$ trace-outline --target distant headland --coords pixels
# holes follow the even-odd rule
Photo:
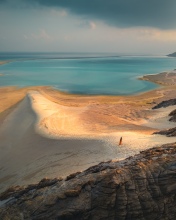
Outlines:
[[[169,57],[176,57],[176,52],[172,53],[167,55]]]

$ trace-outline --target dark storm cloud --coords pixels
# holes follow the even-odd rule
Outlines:
[[[33,3],[37,3],[40,5],[50,7],[61,7],[66,9],[75,14],[90,18],[91,19],[99,19],[111,25],[123,27],[146,26],[164,28],[162,29],[176,28],[176,0],[27,0],[25,1],[31,4]]]

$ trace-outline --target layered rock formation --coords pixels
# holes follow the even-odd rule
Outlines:
[[[44,179],[38,184],[29,186],[25,188],[15,187],[8,190],[1,195],[0,219],[31,219],[35,220],[54,219],[98,219],[102,219],[135,220],[139,219],[141,220],[148,219],[152,220],[157,219],[163,220],[168,219],[172,220],[176,219],[176,143],[160,147],[147,150],[140,153],[140,154],[122,161],[110,161],[99,164],[88,169],[83,172],[70,175],[65,180],[59,179],[50,180]]]

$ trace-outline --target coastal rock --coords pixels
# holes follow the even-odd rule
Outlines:
[[[37,184],[31,184],[26,187],[22,186],[23,187],[19,186],[13,186],[8,189],[4,192],[0,194],[0,200],[4,200],[10,198],[8,197],[12,197],[16,198],[20,197],[24,194],[27,193],[32,190],[40,189],[46,187],[47,187],[56,183],[57,183],[57,182],[62,180],[62,178],[57,179],[59,178],[51,179],[44,178]]]
[[[2,200],[6,199],[6,201],[1,201],[0,215],[0,219],[30,219],[34,220],[53,219],[82,219],[80,220],[91,219],[96,220],[100,219],[137,220],[158,219],[162,220],[167,219],[176,219],[176,185],[175,181],[176,175],[176,143],[166,145],[159,147],[146,150],[135,156],[122,161],[113,161],[103,162],[84,171],[84,172],[75,174],[64,180],[60,180],[56,179],[52,180],[44,180],[29,189],[29,187],[16,187],[3,193],[0,198]]]
[[[166,135],[168,137],[172,137],[176,136],[176,127],[168,129],[167,129],[152,133],[155,134]],[[166,107],[170,105],[176,105],[174,104],[176,100],[176,99],[170,99],[172,100],[164,101],[160,103],[156,106],[153,108],[157,108]],[[171,112],[170,112],[169,116],[171,116],[171,119],[170,117],[169,121],[176,122],[176,109],[174,110]]]
[[[176,109],[174,110],[168,115],[172,117],[170,118],[169,121],[176,122]]]
[[[176,127],[173,128],[164,130],[162,130],[158,132],[154,132],[153,134],[167,135],[165,136],[169,137],[173,137],[176,136]]]
[[[164,101],[163,101],[158,104],[151,109],[156,109],[164,107],[164,108],[169,106],[176,105],[176,99],[172,99]]]

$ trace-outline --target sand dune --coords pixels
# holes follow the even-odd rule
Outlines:
[[[80,115],[88,108],[86,107],[69,107],[57,104],[47,99],[42,95],[40,93],[35,91],[32,91],[28,93],[31,103],[31,105],[37,116],[38,120],[36,128],[37,132],[51,138],[52,137],[58,138],[63,137],[73,136],[80,137],[82,136],[87,137],[86,126],[84,126],[84,121],[82,120],[81,119]]]
[[[85,169],[100,162],[112,159],[116,160],[124,158],[135,154],[142,150],[162,144],[176,141],[176,139],[158,135],[149,135],[150,128],[162,129],[171,125],[167,121],[167,115],[171,108],[166,108],[151,112],[154,116],[147,121],[141,121],[141,126],[146,126],[146,135],[143,128],[143,133],[137,132],[124,132],[120,129],[115,132],[105,132],[105,130],[97,129],[94,123],[95,120],[90,121],[82,115],[88,114],[90,109],[89,105],[81,106],[66,106],[50,101],[40,93],[36,91],[30,91],[24,99],[13,110],[3,121],[0,127],[0,180],[1,190],[3,190],[11,185],[33,183],[38,181],[45,176],[50,177],[54,177],[65,176],[71,173]],[[123,146],[118,146],[119,138],[123,136]]]
[[[45,176],[53,177],[65,176],[76,171],[85,169],[99,162],[113,158],[114,151],[109,146],[108,148],[105,140],[91,138],[87,139],[67,138],[50,139],[40,135],[35,131],[35,127],[39,124],[40,120],[46,118],[41,114],[39,117],[39,112],[35,113],[32,108],[31,103],[31,98],[35,94],[31,92],[31,95],[26,96],[22,102],[9,114],[3,122],[0,128],[0,149],[1,153],[0,164],[0,177],[1,191],[10,186],[11,185],[22,184],[26,184],[38,181]],[[56,107],[54,103],[50,103],[49,109],[52,109],[46,115],[46,117],[53,113],[52,108]]]

